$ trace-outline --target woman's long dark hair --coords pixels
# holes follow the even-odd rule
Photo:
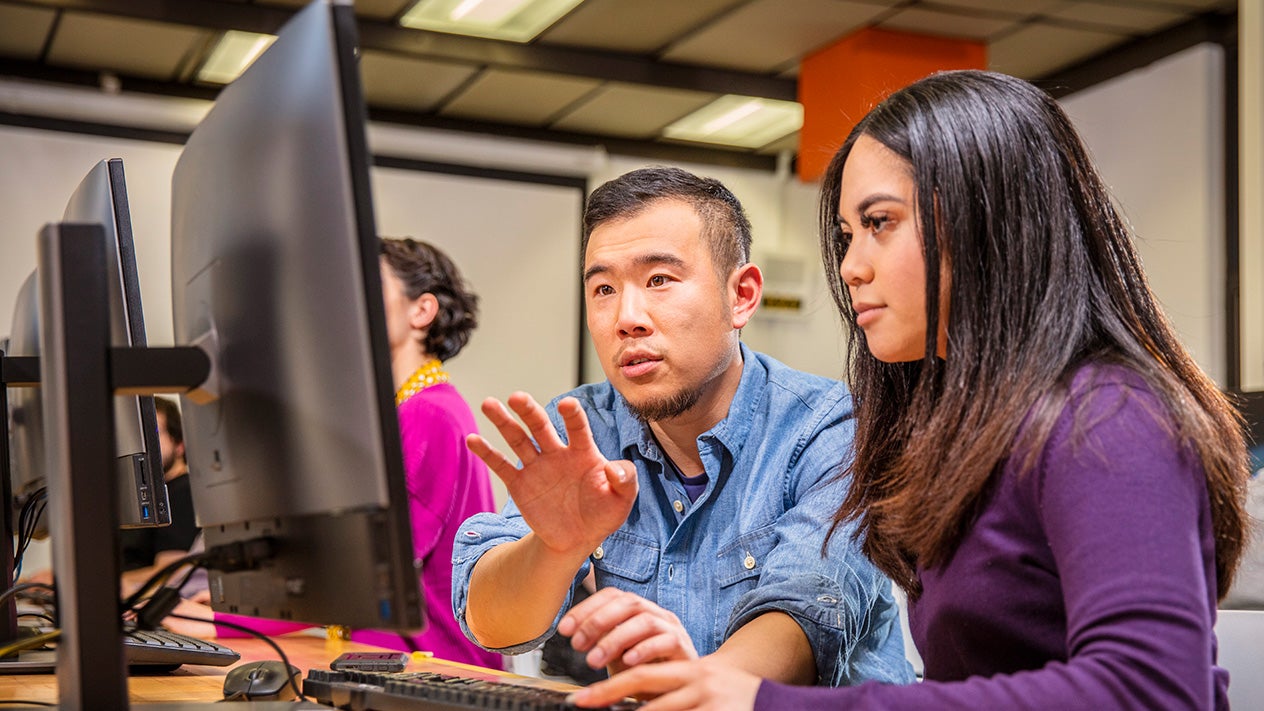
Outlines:
[[[1245,540],[1243,498],[1247,462],[1240,415],[1182,347],[1151,293],[1131,237],[1069,119],[1052,98],[1024,81],[996,73],[964,71],[935,74],[888,97],[858,124],[833,159],[823,178],[820,209],[821,245],[827,279],[851,339],[848,369],[857,404],[856,449],[850,490],[834,522],[856,521],[865,552],[913,598],[921,594],[915,566],[943,563],[970,524],[989,480],[1015,450],[1038,454],[1067,399],[1070,376],[1087,362],[1117,363],[1140,374],[1164,402],[1174,437],[1202,463],[1211,500],[1219,595],[1227,592]],[[838,217],[842,171],[852,147],[860,135],[875,139],[909,163],[926,267],[927,345],[922,361],[884,364],[870,354],[838,269],[845,253]],[[937,357],[940,263],[946,258],[951,274],[946,360]]]

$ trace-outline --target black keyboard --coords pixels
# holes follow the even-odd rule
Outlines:
[[[129,671],[143,673],[154,673],[174,670],[184,664],[192,664],[216,666],[229,666],[241,658],[237,652],[221,645],[192,637],[163,630],[155,631],[127,630],[123,636],[123,645]],[[35,649],[21,652],[17,655],[0,659],[0,674],[28,673],[33,674],[44,674],[55,673],[56,649]]]
[[[164,630],[147,631],[131,630],[125,632],[123,639],[125,656],[129,668],[142,668],[148,671],[158,671],[175,669],[183,664],[191,664],[215,666],[227,666],[239,661],[240,655],[234,650],[216,643]]]
[[[312,668],[303,682],[303,693],[320,703],[353,711],[460,711],[483,710],[518,711],[575,711],[576,707],[566,702],[567,692],[518,684],[427,672],[394,672],[335,671]],[[604,708],[608,711],[629,711],[640,706],[640,702],[624,702]]]

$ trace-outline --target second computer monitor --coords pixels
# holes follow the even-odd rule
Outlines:
[[[101,160],[88,172],[68,201],[63,220],[70,222],[92,222],[102,224],[106,237],[106,280],[109,290],[110,333],[112,345],[120,347],[144,347],[146,339],[134,244],[122,160]],[[164,480],[153,397],[119,396],[114,399],[116,464],[118,479],[120,525],[127,528],[169,525],[171,519]],[[40,387],[10,388],[8,418],[13,494],[19,507],[31,496],[42,496],[46,481],[42,392]],[[38,272],[32,272],[21,288],[15,304],[8,356],[39,356]],[[42,517],[35,532],[36,536],[48,533],[49,519]]]
[[[248,71],[226,88],[185,145],[173,176],[172,281],[176,345],[200,345],[212,356],[211,402],[183,397],[187,452],[196,509],[209,549],[235,551],[248,560],[209,571],[212,603],[217,610],[359,627],[418,628],[422,621],[412,546],[382,300],[353,12],[349,2],[315,2],[294,16]]]

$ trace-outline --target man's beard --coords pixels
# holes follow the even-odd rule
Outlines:
[[[628,407],[637,418],[645,422],[650,422],[675,418],[688,412],[701,398],[703,390],[700,386],[690,389],[684,389],[666,397],[651,400],[638,404],[627,401]]]

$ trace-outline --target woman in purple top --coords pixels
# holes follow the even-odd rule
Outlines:
[[[870,683],[848,688],[791,687],[758,679],[707,660],[643,665],[575,695],[579,705],[597,705],[628,694],[659,697],[643,711],[671,709],[1206,709],[1227,707],[1227,673],[1216,666],[1215,606],[1231,582],[1244,542],[1243,494],[1247,462],[1239,416],[1175,337],[1147,285],[1132,239],[1067,117],[1050,97],[1020,79],[969,70],[932,75],[891,96],[863,119],[840,149],[823,178],[821,213],[823,257],[835,300],[851,333],[850,378],[858,406],[853,483],[835,521],[857,521],[866,553],[909,594],[911,631],[925,662],[925,682],[904,686]]]

